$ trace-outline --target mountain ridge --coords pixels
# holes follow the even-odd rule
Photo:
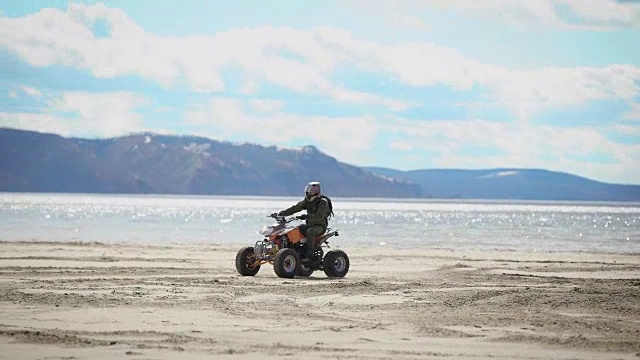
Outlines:
[[[246,143],[234,144],[191,135],[165,135],[146,132],[105,139],[85,139],[16,129],[0,128],[0,191],[27,192],[145,193],[162,194],[300,196],[307,181],[320,181],[329,196],[396,198],[482,199],[612,201],[640,201],[640,185],[608,184],[568,173],[537,169],[502,168],[479,170],[451,169],[427,169],[404,171],[380,167],[360,167],[343,163],[310,145],[295,149]]]
[[[384,194],[388,197],[419,197],[422,193],[416,185],[400,181],[390,181],[355,166],[344,164],[310,146],[295,151],[252,144],[239,145],[207,139],[203,137],[160,135],[146,133],[106,139],[65,138],[58,135],[0,128],[0,190],[23,192],[73,192],[243,195],[300,195],[309,178],[320,181],[337,196],[373,197]]]
[[[364,167],[369,171],[382,175],[413,182],[421,187],[425,198],[436,197],[459,199],[469,198],[478,199],[488,199],[555,200],[596,201],[640,201],[640,185],[612,184],[598,181],[565,172],[552,171],[544,169],[510,168],[500,168],[476,170],[456,169],[430,169],[403,171],[378,167]]]

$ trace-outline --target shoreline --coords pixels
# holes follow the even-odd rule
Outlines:
[[[331,244],[331,249],[346,249],[358,251],[397,252],[408,252],[416,250],[422,253],[429,252],[437,254],[453,252],[465,257],[467,253],[480,253],[493,254],[498,253],[507,255],[520,254],[540,254],[550,256],[579,254],[587,256],[603,255],[608,256],[640,256],[640,252],[634,251],[627,252],[594,250],[544,250],[505,248],[461,248],[433,246],[395,246],[391,244],[385,243],[376,245],[360,244],[341,246],[344,244]],[[85,247],[129,247],[152,248],[197,247],[206,247],[228,248],[224,251],[230,251],[234,249],[239,249],[244,246],[252,246],[256,241],[239,243],[215,241],[169,242],[148,243],[129,241],[108,242],[104,241],[64,240],[60,241],[44,240],[0,240],[0,244],[43,245],[57,246],[59,245]]]
[[[344,279],[334,279],[317,272],[309,278],[280,279],[267,264],[253,278],[237,275],[233,262],[240,245],[192,244],[145,245],[126,243],[0,241],[0,344],[7,359],[59,358],[90,359],[170,359],[239,358],[253,355],[268,359],[381,359],[466,358],[489,359],[636,359],[640,351],[640,263],[638,255],[578,252],[470,251],[341,247],[351,258],[351,269]]]
[[[365,202],[433,203],[494,204],[553,205],[557,204],[607,206],[614,205],[624,207],[640,207],[640,199],[618,200],[589,200],[541,199],[493,198],[426,197],[373,197],[335,196],[330,198],[342,201]],[[257,198],[273,200],[299,200],[299,195],[261,195],[239,194],[232,195],[216,194],[189,194],[167,193],[129,193],[107,192],[58,192],[36,191],[0,191],[0,194],[11,195],[62,196],[75,196],[82,197],[86,196],[109,197],[115,197],[166,198],[217,199],[244,200],[252,200]],[[608,184],[611,185],[634,186],[640,186],[640,184]]]

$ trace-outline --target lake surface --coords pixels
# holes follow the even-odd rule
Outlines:
[[[340,235],[330,244],[342,248],[367,246],[405,248],[415,247],[426,248],[497,250],[571,251],[593,251],[627,253],[640,253],[640,203],[508,202],[477,202],[392,199],[356,199],[332,198],[336,217],[331,220],[331,227],[339,229]],[[181,196],[0,193],[0,241],[84,241],[88,242],[161,244],[178,243],[252,244],[261,238],[258,232],[262,226],[273,223],[267,215],[292,205],[302,198],[269,197]]]

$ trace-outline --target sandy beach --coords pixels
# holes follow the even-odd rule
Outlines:
[[[351,269],[344,279],[329,279],[322,273],[314,273],[310,278],[278,279],[271,266],[264,266],[254,278],[237,275],[233,262],[239,246],[217,245],[185,245],[151,246],[127,244],[0,242],[0,358],[5,359],[459,359],[640,359],[640,256],[633,254],[486,252],[435,250],[396,250],[380,247],[365,249],[342,247],[351,257]]]

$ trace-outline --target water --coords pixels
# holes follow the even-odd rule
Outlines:
[[[335,216],[330,226],[339,229],[341,236],[330,242],[338,247],[369,247],[471,249],[487,250],[592,251],[627,253],[640,253],[640,204],[541,202],[474,202],[411,200],[349,199],[333,198]],[[59,194],[28,194],[0,193],[0,241],[74,241],[118,243],[128,242],[150,244],[184,243],[251,244],[261,238],[257,231],[263,226],[274,221],[265,216],[296,203],[299,198],[269,197],[163,196],[127,195]]]

